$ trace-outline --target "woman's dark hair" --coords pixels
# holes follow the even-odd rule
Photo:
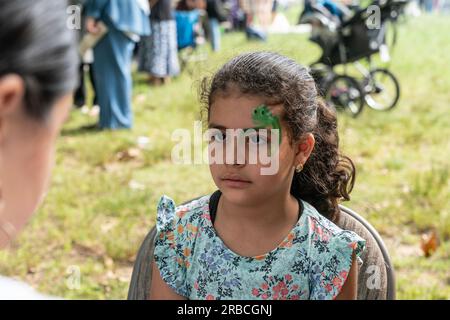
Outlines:
[[[24,81],[26,89],[24,105],[27,113],[32,117],[38,120],[44,120],[49,111],[56,100],[75,89],[77,82],[78,56],[76,50],[76,35],[74,30],[70,30],[66,25],[68,15],[66,14],[67,2],[62,0],[0,0],[0,77],[9,74],[18,74]]]
[[[349,194],[353,188],[355,177],[355,168],[351,159],[341,154],[339,150],[339,142],[336,112],[328,107],[318,96],[316,84],[306,68],[300,65],[290,58],[271,52],[253,52],[239,55],[228,62],[211,78],[203,79],[200,89],[200,99],[207,112],[209,120],[210,108],[217,94],[236,88],[243,94],[265,96],[267,105],[284,104],[284,110],[281,121],[287,125],[291,143],[300,140],[305,133],[313,133],[315,140],[315,146],[303,169],[300,173],[295,173],[291,188],[291,193],[313,205],[319,212],[330,220],[335,221],[339,214],[338,199],[350,200]]]

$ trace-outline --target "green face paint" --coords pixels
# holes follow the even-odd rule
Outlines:
[[[274,116],[266,105],[261,105],[254,109],[254,110],[252,114],[252,119],[255,125],[256,125],[256,129],[263,129],[269,127],[273,129],[278,129],[279,135],[279,142],[281,145],[281,128],[280,121],[278,116]]]

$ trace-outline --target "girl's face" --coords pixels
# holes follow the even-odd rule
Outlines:
[[[50,172],[53,162],[54,144],[63,123],[70,109],[72,97],[68,95],[59,99],[54,105],[46,121],[39,121],[32,119],[25,112],[23,104],[23,86],[21,81],[13,78],[0,80],[0,208],[0,222],[5,230],[6,223],[10,231],[18,232],[23,228],[39,205],[47,189]],[[4,231],[0,230],[0,248],[6,246],[9,240]]]
[[[299,164],[305,163],[314,146],[314,138],[312,134],[307,134],[301,143],[290,143],[286,125],[281,121],[281,142],[279,146],[278,158],[279,164],[275,173],[270,175],[261,175],[261,169],[268,166],[259,162],[250,164],[248,154],[246,154],[244,162],[237,163],[236,137],[234,143],[235,149],[233,153],[234,157],[234,164],[210,164],[210,169],[214,182],[221,191],[226,199],[234,204],[248,206],[259,204],[272,198],[289,194],[295,168]],[[217,128],[225,133],[227,129],[246,129],[255,127],[252,117],[253,111],[259,106],[266,103],[264,97],[247,95],[243,95],[236,91],[225,94],[218,94],[210,107],[209,120],[209,128]],[[282,119],[283,105],[268,106],[273,115]],[[261,138],[259,143],[263,143],[265,139]],[[230,139],[227,135],[225,139]]]

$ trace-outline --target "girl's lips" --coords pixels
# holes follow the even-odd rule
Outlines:
[[[251,183],[250,181],[246,181],[237,179],[222,179],[224,185],[228,187],[235,188],[244,188],[248,187]]]

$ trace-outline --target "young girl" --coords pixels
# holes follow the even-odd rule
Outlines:
[[[210,81],[203,80],[201,98],[207,109],[209,127],[221,132],[212,136],[211,144],[230,140],[227,129],[255,128],[254,113],[266,105],[272,119],[280,119],[280,142],[278,152],[279,170],[273,175],[262,175],[261,170],[266,164],[248,162],[247,152],[244,162],[235,160],[224,164],[210,163],[212,177],[219,190],[211,195],[205,196],[177,207],[170,198],[163,196],[159,202],[157,216],[157,235],[154,254],[150,299],[356,299],[359,256],[366,242],[353,232],[342,230],[331,222],[339,215],[338,199],[348,200],[354,181],[355,169],[351,160],[339,153],[336,114],[319,100],[314,81],[306,69],[287,57],[267,52],[241,54],[224,65]],[[245,143],[270,144],[276,142],[261,134],[256,138]]]

